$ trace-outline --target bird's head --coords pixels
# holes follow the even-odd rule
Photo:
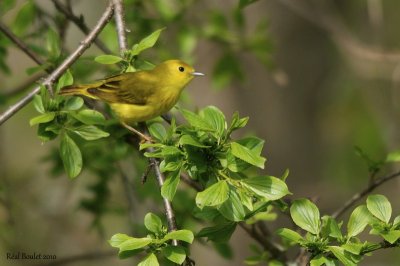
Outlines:
[[[184,62],[180,60],[168,60],[156,66],[155,70],[160,73],[157,73],[170,84],[177,87],[181,89],[187,85],[195,76],[204,76],[204,74],[199,72],[195,72],[194,68]]]

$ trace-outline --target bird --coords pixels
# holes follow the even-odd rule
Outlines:
[[[183,61],[174,59],[165,61],[157,65],[152,69],[133,72],[127,72],[104,78],[95,82],[87,84],[66,86],[60,89],[59,95],[68,95],[85,96],[90,98],[108,103],[113,111],[116,115],[123,126],[140,136],[147,141],[151,139],[131,126],[138,122],[143,122],[149,120],[166,113],[176,105],[182,91],[195,76],[204,76],[204,74],[195,71],[193,67]]]

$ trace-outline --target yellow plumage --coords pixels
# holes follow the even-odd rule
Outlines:
[[[60,95],[82,95],[109,103],[112,109],[123,123],[131,123],[145,121],[168,112],[177,102],[182,91],[189,82],[197,75],[204,75],[201,73],[195,72],[193,68],[187,64],[179,60],[168,60],[158,65],[152,70],[125,73],[106,78],[90,84],[80,85],[73,85],[65,87],[60,90]]]

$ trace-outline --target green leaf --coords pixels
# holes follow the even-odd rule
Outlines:
[[[204,207],[203,209],[195,208],[193,211],[193,213],[194,217],[207,221],[212,221],[216,219],[216,217],[220,217],[221,216],[220,212],[216,209],[212,207]]]
[[[184,230],[179,230],[170,232],[165,235],[163,239],[163,241],[166,241],[174,239],[177,240],[183,241],[191,244],[193,242],[194,238],[193,232],[189,230],[183,229]]]
[[[285,182],[287,178],[288,177],[290,172],[289,169],[285,169],[285,170],[281,177],[280,178],[281,180]]]
[[[186,257],[186,253],[184,247],[180,246],[166,246],[166,247],[162,249],[163,255],[169,260],[179,265],[180,265],[185,261]]]
[[[115,64],[120,62],[124,59],[118,56],[105,54],[106,55],[100,55],[94,58],[95,61],[101,64]]]
[[[181,169],[182,165],[182,161],[179,160],[175,161],[169,161],[167,164],[165,160],[163,160],[160,164],[160,171],[163,172],[173,172]]]
[[[298,233],[290,229],[286,228],[281,228],[277,230],[277,234],[283,238],[284,238],[292,242],[296,243],[300,243],[303,241],[303,237]]]
[[[178,156],[182,154],[182,151],[178,148],[174,146],[164,146],[162,149],[162,153],[163,157],[170,156]]]
[[[359,255],[364,246],[364,244],[362,243],[356,243],[348,242],[341,246],[341,247],[345,249],[347,251],[353,254],[358,255]]]
[[[370,212],[377,218],[382,221],[386,223],[388,223],[390,219],[392,212],[391,204],[390,203],[386,197],[382,195],[377,194],[375,195],[369,195],[366,202],[367,202],[367,207]]]
[[[353,237],[361,233],[365,228],[371,220],[371,215],[366,206],[364,205],[360,205],[351,213],[347,226],[347,233],[348,237]]]
[[[109,135],[110,134],[106,132],[101,130],[97,127],[92,125],[84,125],[77,127],[70,130],[72,131],[78,135],[86,140],[95,140],[101,138],[108,137]]]
[[[396,150],[398,151],[389,152],[391,153],[387,154],[386,161],[387,162],[399,162],[400,160],[400,150]]]
[[[388,232],[381,232],[380,235],[388,242],[392,244],[394,244],[400,237],[400,230],[391,230]]]
[[[60,155],[64,165],[64,167],[67,173],[70,178],[74,178],[81,172],[82,166],[82,157],[81,152],[79,148],[73,140],[73,139],[68,136],[68,134],[63,134],[62,137],[60,145]]]
[[[166,198],[170,201],[172,201],[174,197],[178,187],[180,179],[180,171],[178,170],[169,174],[167,179],[165,181],[161,188],[161,195],[165,198]]]
[[[393,228],[398,229],[400,229],[399,227],[400,225],[400,215],[399,215],[397,216],[396,216],[393,222]]]
[[[260,221],[274,221],[276,220],[278,216],[277,213],[270,211],[259,211],[261,212],[251,213],[247,214],[245,220],[246,218],[246,223],[250,225],[253,224],[254,224]]]
[[[235,112],[232,117],[232,121],[230,126],[228,130],[228,132],[231,132],[238,129],[245,127],[248,122],[249,118],[249,117],[240,118],[238,112]]]
[[[55,59],[59,57],[61,51],[60,48],[60,41],[59,36],[54,30],[50,28],[47,33],[47,49],[49,53],[51,58],[55,58]]]
[[[201,116],[209,123],[213,130],[217,133],[217,137],[221,137],[223,134],[226,128],[225,116],[224,115],[217,107],[212,106],[208,106],[200,111],[200,116]]]
[[[149,245],[153,240],[150,238],[149,237],[139,238],[130,237],[130,238],[123,242],[118,246],[120,250],[120,252],[131,250],[141,249],[142,248]]]
[[[254,136],[250,136],[252,137],[243,138],[239,140],[235,141],[238,143],[243,146],[247,147],[249,149],[254,153],[258,155],[260,155],[262,151],[265,142],[264,140]]]
[[[84,124],[93,125],[97,124],[99,125],[103,125],[105,122],[106,121],[103,115],[99,112],[94,110],[86,109],[84,110],[82,110],[75,113],[73,112],[70,113],[74,118],[84,123]]]
[[[148,128],[151,135],[152,136],[158,140],[162,142],[166,140],[167,136],[166,130],[165,129],[163,125],[159,123],[150,123],[152,124],[148,125]]]
[[[298,199],[294,200],[290,208],[290,213],[294,223],[303,229],[315,235],[319,234],[320,228],[320,214],[318,209],[316,205],[307,199]]]
[[[252,202],[253,197],[252,193],[247,193],[247,190],[240,188],[241,189],[237,189],[238,194],[243,205],[249,209],[251,211],[253,211],[254,207],[253,206],[253,200]]]
[[[354,266],[357,264],[353,262],[349,254],[345,252],[345,251],[342,247],[334,246],[328,246],[327,248],[337,257],[339,261],[341,261],[344,265],[349,266]]]
[[[271,176],[258,176],[241,180],[241,182],[244,186],[258,195],[268,200],[276,200],[281,198],[290,193],[287,186],[285,182],[275,177]]]
[[[118,234],[113,235],[109,241],[108,241],[111,246],[113,247],[117,247],[117,248],[124,242],[132,238],[132,237],[129,236],[125,234],[118,233]]]
[[[71,111],[75,111],[79,109],[83,106],[84,102],[82,98],[80,97],[73,96],[73,97],[68,98],[65,103],[65,107],[64,105],[65,110]]]
[[[131,56],[134,56],[139,54],[144,50],[145,50],[154,46],[160,35],[161,31],[162,31],[166,28],[162,28],[155,31],[146,37],[141,40],[138,44],[133,46],[131,53]]]
[[[207,120],[196,114],[187,110],[183,109],[181,109],[181,112],[184,117],[188,122],[190,125],[196,128],[207,131],[213,131],[213,128]]]
[[[323,236],[328,236],[339,239],[340,238],[342,237],[342,234],[339,226],[335,219],[330,216],[323,216],[322,219],[322,227],[321,231]]]
[[[54,112],[49,112],[41,115],[37,116],[33,118],[29,121],[30,126],[35,126],[33,125],[49,122],[53,120],[54,120],[56,113]]]
[[[157,257],[156,258],[155,254],[151,253],[145,257],[137,266],[159,266],[159,263]]]
[[[234,156],[246,162],[258,167],[264,170],[264,166],[266,159],[255,152],[244,146],[236,142],[231,142],[231,151]]]
[[[223,242],[228,242],[236,227],[236,223],[232,222],[227,222],[225,223],[219,223],[218,225],[201,229],[201,231],[195,236],[198,237],[207,237],[209,241],[213,241],[218,243]]]
[[[16,16],[15,20],[13,24],[13,33],[18,36],[21,36],[26,33],[27,29],[33,25],[34,20],[36,16],[37,10],[35,5],[33,1],[29,0],[24,3],[18,12]]]
[[[59,78],[56,88],[55,92],[57,95],[61,88],[62,88],[66,86],[72,85],[73,83],[73,77],[69,69]]]
[[[37,131],[37,135],[40,140],[44,142],[46,142],[54,139],[59,135],[51,131],[47,130],[49,126],[57,124],[50,122],[47,123],[43,123],[38,125]]]
[[[152,213],[147,213],[144,219],[144,224],[147,229],[152,232],[158,234],[162,233],[163,225],[161,219],[156,215]]]
[[[183,134],[179,140],[179,144],[182,145],[188,145],[201,148],[207,148],[211,147],[209,146],[204,145],[197,140],[192,137],[191,135],[187,135],[185,134],[184,136]]]
[[[37,111],[38,112],[44,114],[46,111],[43,104],[42,97],[39,95],[34,95],[33,100],[33,102],[34,106]]]
[[[239,222],[244,220],[246,214],[244,208],[238,195],[235,190],[231,188],[229,191],[229,197],[223,204],[218,207],[218,209],[223,216],[227,219],[231,221]]]
[[[337,266],[337,262],[336,264],[332,259],[328,258],[325,257],[320,254],[316,256],[310,261],[310,266],[319,266],[323,265],[328,266]]]
[[[162,148],[166,145],[159,143],[140,143],[139,148],[139,150],[143,150],[146,149],[150,147],[157,148]]]
[[[198,192],[196,196],[196,202],[197,206],[201,209],[205,206],[214,206],[222,204],[222,203],[228,199],[229,195],[229,187],[225,180],[221,180],[201,192]]]

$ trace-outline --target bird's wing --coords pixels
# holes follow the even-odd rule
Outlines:
[[[151,74],[146,71],[141,71],[139,72],[132,72],[115,75],[102,80],[101,85],[96,87],[90,88],[88,90],[89,93],[107,102],[112,103],[123,103],[140,105],[144,105],[147,103],[147,99],[155,92],[156,88],[154,78]]]

